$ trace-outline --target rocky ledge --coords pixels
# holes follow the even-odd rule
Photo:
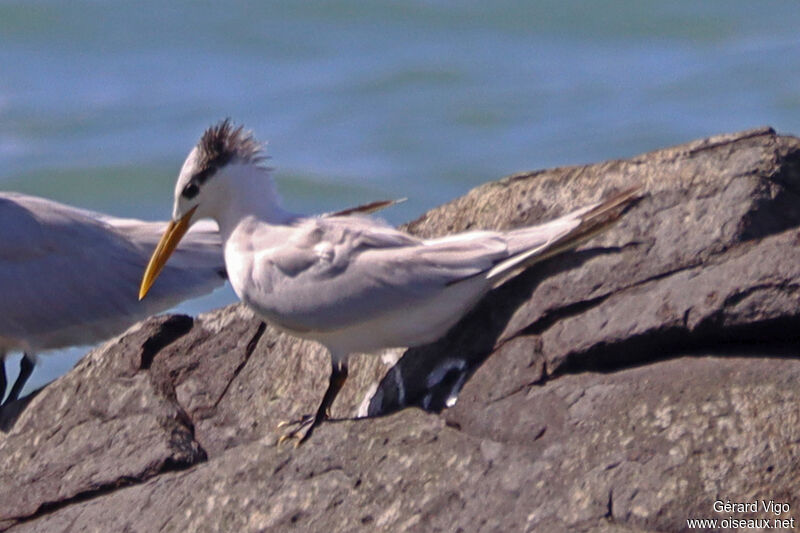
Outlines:
[[[0,442],[0,528],[12,531],[254,531],[277,530],[564,531],[673,531],[689,529],[688,519],[753,519],[800,520],[800,343],[800,140],[766,128],[705,139],[623,160],[519,174],[481,187],[407,225],[410,232],[430,237],[473,228],[508,228],[545,220],[636,183],[647,193],[614,228],[575,251],[538,265],[489,295],[443,339],[426,347],[356,357],[333,415],[343,420],[323,424],[305,446],[276,446],[277,422],[313,410],[323,393],[329,366],[320,346],[283,336],[238,304],[200,317],[153,317],[87,355],[74,370],[8,412]],[[758,506],[718,511],[715,507],[753,502]]]

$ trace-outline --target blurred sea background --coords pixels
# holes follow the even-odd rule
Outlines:
[[[206,127],[227,116],[251,129],[267,142],[275,178],[287,206],[301,212],[330,211],[377,199],[408,197],[408,202],[381,213],[392,224],[408,221],[482,183],[519,171],[621,158],[714,134],[769,124],[782,133],[800,135],[800,4],[796,0],[755,2],[742,0],[606,1],[545,0],[536,2],[404,0],[300,2],[161,2],[0,0],[0,188],[33,194],[120,216],[165,220],[170,215],[174,182],[183,160]],[[27,390],[35,388],[67,371],[89,348],[79,347],[42,357]],[[229,287],[179,307],[178,311],[195,314],[236,301]],[[17,374],[18,357],[7,361],[10,380]]]

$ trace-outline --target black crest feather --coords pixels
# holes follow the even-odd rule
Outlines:
[[[252,132],[244,130],[243,126],[234,127],[230,119],[226,119],[207,129],[202,136],[198,144],[198,166],[200,170],[197,175],[197,182],[202,183],[212,175],[220,167],[232,161],[236,160],[247,163],[260,164],[266,157],[263,152],[261,144],[253,137]]]

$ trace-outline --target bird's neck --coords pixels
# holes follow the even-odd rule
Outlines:
[[[269,224],[284,224],[296,216],[282,207],[273,181],[267,169],[250,166],[242,166],[236,174],[235,179],[231,179],[225,188],[224,200],[217,207],[216,217],[222,238],[227,239],[242,220],[255,218]]]

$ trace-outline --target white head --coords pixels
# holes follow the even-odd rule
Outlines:
[[[268,168],[262,165],[267,158],[263,150],[263,145],[254,139],[252,133],[241,126],[236,127],[227,119],[206,130],[198,143],[190,152],[182,167],[177,180],[174,193],[173,221],[177,222],[194,209],[190,222],[207,217],[219,220],[232,205],[239,213],[255,200],[261,205],[278,205],[279,201]]]
[[[267,219],[284,217],[286,213],[279,207],[279,200],[267,167],[262,165],[266,158],[262,145],[255,140],[251,133],[241,126],[236,127],[227,119],[205,131],[197,145],[192,149],[182,167],[176,185],[172,220],[156,249],[145,272],[140,289],[140,299],[144,297],[183,235],[196,220],[209,217],[216,220],[223,234],[243,217],[251,214],[261,216]]]

